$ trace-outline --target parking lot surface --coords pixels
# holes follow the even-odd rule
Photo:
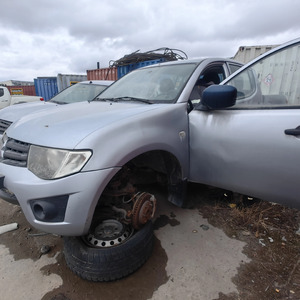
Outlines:
[[[221,299],[258,299],[254,289],[253,295],[257,298],[251,298],[251,291],[245,281],[242,286],[237,278],[243,278],[243,273],[239,273],[252,263],[253,258],[248,257],[245,253],[251,243],[246,241],[254,240],[255,247],[265,249],[259,242],[267,244],[266,239],[259,239],[250,231],[246,231],[241,227],[240,235],[238,231],[230,232],[216,225],[221,224],[225,227],[224,219],[218,214],[223,208],[230,211],[235,204],[230,203],[222,208],[217,202],[220,192],[213,189],[209,189],[196,185],[190,195],[190,208],[178,208],[166,201],[166,193],[162,190],[156,190],[158,209],[154,220],[155,236],[155,244],[153,253],[149,260],[135,273],[121,280],[115,282],[101,283],[89,282],[81,279],[72,273],[67,267],[63,257],[61,237],[41,233],[30,227],[18,206],[14,206],[1,200],[0,225],[18,222],[18,229],[0,235],[0,281],[1,299],[63,300],[94,299],[196,299],[204,300]],[[279,299],[299,299],[300,280],[297,284],[299,272],[299,252],[290,273],[290,283],[285,288],[266,284],[268,288],[260,299],[268,299],[270,290]],[[249,282],[254,281],[249,272]],[[289,298],[282,297],[289,292]],[[266,270],[266,266],[262,266],[262,271]],[[297,239],[292,243],[300,243]],[[212,201],[206,202],[209,197]]]

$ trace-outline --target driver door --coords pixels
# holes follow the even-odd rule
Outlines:
[[[300,176],[300,71],[298,67],[300,58],[299,41],[259,58],[225,83],[236,87],[238,96],[235,107],[219,110],[194,110],[189,114],[190,136],[190,181],[202,183],[222,188],[247,195],[267,200],[295,206],[300,208],[299,196],[300,192],[299,180]]]

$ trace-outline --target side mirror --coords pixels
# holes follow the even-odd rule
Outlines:
[[[212,85],[205,89],[203,93],[202,98],[200,105],[195,108],[199,110],[203,110],[212,109],[212,110],[223,109],[235,105],[237,96],[237,90],[235,87],[228,85]]]

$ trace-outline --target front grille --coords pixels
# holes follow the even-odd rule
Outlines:
[[[2,149],[3,153],[2,156],[2,163],[4,163],[10,165],[21,167],[26,167],[27,165],[27,159],[30,146],[30,144],[9,138]]]
[[[0,134],[3,134],[8,127],[12,124],[12,122],[0,119]]]

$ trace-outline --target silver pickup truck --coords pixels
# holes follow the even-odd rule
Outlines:
[[[178,206],[185,206],[185,194],[188,181],[207,184],[255,197],[291,204],[297,201],[300,189],[298,183],[299,165],[296,128],[299,124],[299,93],[289,93],[291,84],[278,84],[284,77],[283,69],[275,67],[282,64],[284,56],[299,61],[298,41],[272,51],[244,67],[232,60],[220,59],[187,60],[158,64],[133,71],[112,84],[93,101],[57,107],[21,118],[7,129],[2,138],[0,172],[0,197],[20,206],[31,225],[41,230],[64,236],[64,252],[68,267],[83,278],[95,281],[105,281],[117,279],[129,274],[141,266],[151,254],[153,239],[151,220],[155,212],[156,198],[145,187],[144,182],[159,181],[167,184],[169,193],[168,200]],[[299,80],[299,67],[290,76],[296,84]],[[285,71],[290,73],[292,62],[288,61]],[[287,50],[288,56],[282,55]]]

